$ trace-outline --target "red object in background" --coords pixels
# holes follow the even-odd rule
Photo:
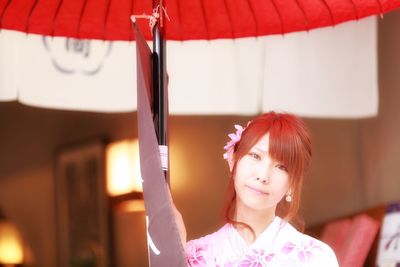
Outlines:
[[[330,246],[335,252],[339,262],[340,262],[342,258],[341,251],[342,247],[348,242],[348,236],[351,230],[352,226],[352,219],[347,219],[336,220],[327,224],[325,227],[321,236],[321,240]]]
[[[263,1],[255,0],[166,0],[165,6],[171,21],[166,21],[166,38],[170,40],[186,40],[232,38],[278,34],[308,30],[333,25],[347,21],[360,19],[367,16],[385,13],[400,7],[400,0],[267,0]],[[150,15],[152,11],[152,0],[0,0],[0,28],[44,35],[92,39],[119,40],[134,40],[129,19],[131,14],[140,15],[144,13]],[[138,22],[142,28],[147,21],[143,20]],[[151,40],[150,31],[146,31],[146,38]]]
[[[332,222],[326,225],[321,236],[321,240],[331,246],[337,256],[340,266],[345,267],[359,267],[364,266],[368,253],[372,246],[376,235],[377,235],[379,227],[379,223],[368,215],[364,214],[360,214],[351,219],[343,219]]]

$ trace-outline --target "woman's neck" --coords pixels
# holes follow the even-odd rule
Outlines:
[[[253,234],[248,228],[244,227],[236,227],[239,233],[248,245],[251,245],[267,227],[271,224],[275,217],[275,207],[267,210],[257,210],[251,209],[243,205],[236,203],[235,221],[244,223],[248,225],[253,229],[255,236]]]

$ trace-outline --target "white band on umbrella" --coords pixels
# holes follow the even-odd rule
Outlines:
[[[166,171],[168,170],[168,146],[163,145],[159,145],[160,154],[161,164],[163,170]]]

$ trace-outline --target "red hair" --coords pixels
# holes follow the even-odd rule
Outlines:
[[[305,173],[310,164],[312,153],[310,135],[303,121],[294,115],[285,113],[268,112],[257,117],[246,127],[241,136],[241,140],[234,146],[232,178],[235,174],[237,164],[240,159],[245,156],[254,145],[267,133],[269,133],[269,154],[275,160],[282,163],[287,168],[289,177],[292,201],[287,203],[283,198],[278,204],[276,210],[276,215],[295,224],[300,224],[296,221],[298,212],[300,205],[301,191]],[[232,217],[235,211],[236,193],[234,189],[234,184],[232,179],[230,179],[227,192],[228,200],[225,209],[225,218],[228,222],[249,227],[249,226],[239,222],[234,221]],[[296,225],[301,228],[303,226]]]

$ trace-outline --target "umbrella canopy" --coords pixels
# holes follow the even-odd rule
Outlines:
[[[170,40],[183,40],[168,42],[168,68],[170,77],[171,113],[178,114],[252,114],[273,109],[283,109],[303,116],[322,117],[364,117],[373,116],[377,113],[376,24],[375,19],[365,19],[357,23],[346,23],[338,26],[287,35],[259,36],[305,30],[331,25],[375,14],[382,14],[400,6],[400,0],[298,0],[294,1],[280,0],[259,1],[167,0],[165,6],[171,21],[166,20],[166,37]],[[103,40],[133,40],[129,18],[131,14],[152,14],[152,1],[111,0],[0,0],[0,28],[4,29],[0,35],[0,100],[16,100],[29,105],[51,108],[108,112],[123,112],[136,110],[134,88],[136,77],[131,73],[136,73],[132,59],[135,43]],[[147,21],[138,21],[142,29],[147,29]],[[184,40],[206,39],[194,42]],[[150,31],[144,31],[150,39]],[[240,38],[236,39],[220,39],[216,38]]]
[[[166,38],[170,40],[189,40],[252,37],[301,31],[333,25],[351,20],[357,20],[370,15],[383,14],[400,6],[400,0],[268,0],[264,1],[252,0],[236,0],[232,1],[214,0],[167,0],[165,6],[171,21],[166,21]],[[105,0],[0,0],[0,28],[50,36],[60,36],[87,39],[118,40],[134,40],[129,19],[131,14],[152,14],[152,0],[121,0],[117,1]],[[147,32],[146,38],[151,39],[151,34]]]
[[[377,53],[377,20],[372,17],[356,22],[351,22],[306,32],[250,38],[189,41],[167,41],[167,68],[169,75],[170,111],[173,114],[235,114],[248,115],[272,109],[286,110],[304,116],[318,117],[355,118],[374,116],[378,111]],[[136,95],[134,90],[136,81],[135,42],[83,40],[60,37],[50,37],[7,30],[3,30],[0,35],[0,100],[16,100],[27,105],[50,108],[104,112],[124,112],[136,110]],[[148,32],[148,26],[144,25],[143,31]]]

